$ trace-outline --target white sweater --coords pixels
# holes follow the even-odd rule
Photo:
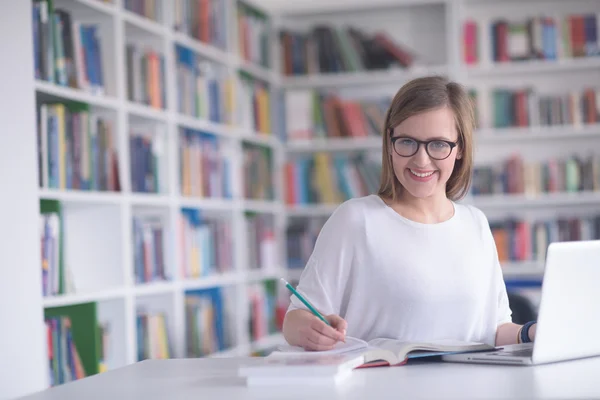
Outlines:
[[[352,199],[341,204],[324,225],[298,284],[298,291],[324,314],[338,314],[348,322],[347,335],[368,341],[374,338],[390,338],[407,341],[422,341],[448,339],[494,344],[497,326],[512,320],[505,286],[494,241],[485,214],[471,206],[454,203],[455,213],[448,221],[435,224],[423,224],[402,217],[387,205],[375,194],[364,197]],[[305,307],[294,295],[288,310]]]

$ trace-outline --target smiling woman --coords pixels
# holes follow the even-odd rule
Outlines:
[[[473,206],[457,203],[469,190],[473,166],[473,106],[467,93],[461,85],[439,77],[427,77],[414,80],[400,88],[388,111],[383,132],[382,174],[379,193],[349,200],[338,207],[322,228],[296,288],[327,319],[328,324],[318,319],[293,296],[284,321],[283,333],[289,344],[312,350],[329,350],[347,335],[367,341],[378,338],[389,338],[407,342],[449,340],[503,345],[535,339],[535,326],[520,333],[521,326],[513,323],[495,243],[485,214]]]

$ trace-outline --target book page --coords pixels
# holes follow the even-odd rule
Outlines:
[[[332,350],[320,351],[310,351],[298,346],[282,345],[278,346],[278,351],[272,352],[270,356],[277,356],[289,354],[295,354],[302,353],[308,355],[315,355],[315,356],[331,354],[343,354],[366,349],[368,346],[366,342],[360,339],[350,337],[346,337],[346,342],[338,342]]]
[[[492,349],[493,347],[482,343],[461,341],[445,339],[426,342],[407,342],[384,338],[377,338],[368,342],[369,346],[391,351],[402,358],[406,356],[410,351],[417,350],[426,350],[419,353],[424,354],[428,351],[455,351],[476,350],[489,348]]]

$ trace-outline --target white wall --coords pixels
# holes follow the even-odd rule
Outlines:
[[[35,100],[33,81],[33,53],[30,0],[0,0],[0,130],[0,336],[0,399],[13,398],[44,389],[47,384],[47,374],[44,339],[38,228],[37,174],[36,149]]]

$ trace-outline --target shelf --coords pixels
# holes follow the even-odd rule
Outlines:
[[[264,67],[254,64],[242,59],[238,55],[237,62],[238,68],[243,71],[260,80],[266,81],[268,83],[273,84],[278,82],[277,76],[272,72]]]
[[[99,11],[108,15],[114,15],[117,8],[114,3],[107,4],[102,2],[98,0],[77,0],[77,3],[79,3],[95,10]]]
[[[271,12],[276,12],[287,16],[300,17],[307,15],[316,15],[328,13],[344,12],[348,11],[352,13],[374,11],[383,11],[387,8],[392,7],[407,7],[429,5],[444,5],[455,0],[374,0],[370,1],[358,0],[332,1],[314,0],[307,0],[299,2],[287,2],[272,0],[262,0],[263,8],[268,6]]]
[[[109,96],[97,94],[69,87],[60,86],[53,83],[41,81],[35,81],[35,88],[38,93],[41,93],[54,98],[75,101],[85,103],[95,106],[116,110],[121,105],[117,99]]]
[[[140,104],[128,101],[126,106],[127,112],[131,115],[161,122],[167,122],[167,112],[163,109],[159,109],[153,108],[144,104]]]
[[[233,210],[235,203],[232,199],[205,198],[179,197],[179,202],[181,207],[194,208],[214,210]]]
[[[207,58],[214,61],[224,64],[230,63],[231,56],[226,52],[216,47],[207,44],[192,38],[180,32],[173,33],[173,39],[174,43],[175,43],[188,48],[194,51],[199,55]]]
[[[260,351],[269,349],[286,343],[282,333],[276,333],[259,339],[250,343],[250,351]]]
[[[259,281],[273,279],[279,279],[286,276],[287,270],[283,268],[278,268],[280,269],[275,269],[266,271],[261,269],[251,270],[247,271],[246,275],[247,281]]]
[[[543,73],[566,72],[571,72],[596,69],[600,67],[600,57],[588,57],[586,58],[579,58],[551,61],[553,60],[530,60],[519,62],[493,63],[488,65],[474,66],[466,66],[467,72],[470,77],[479,77],[504,75],[508,76],[514,74],[521,74],[526,73],[530,74]]]
[[[238,130],[240,139],[246,142],[253,143],[258,145],[267,146],[274,148],[281,146],[280,140],[273,134],[268,134],[257,132],[248,132],[241,129]]]
[[[58,200],[64,202],[98,204],[118,204],[122,203],[125,196],[122,192],[109,192],[89,191],[73,190],[67,189],[63,190],[57,189],[39,189],[39,198]]]
[[[157,281],[157,282],[139,283],[135,285],[134,292],[137,296],[147,296],[174,292],[176,286],[173,281]]]
[[[123,9],[122,12],[124,22],[128,23],[137,28],[152,34],[163,37],[166,33],[167,29],[161,24],[148,18],[141,16],[133,12]]]
[[[373,137],[359,138],[320,138],[304,140],[295,140],[287,142],[286,151],[291,153],[296,152],[342,151],[382,150],[382,138],[379,136],[371,136]]]
[[[134,205],[153,206],[168,206],[171,200],[167,195],[161,194],[132,193],[129,198],[130,202]]]
[[[589,124],[577,126],[571,125],[543,126],[520,128],[511,128],[481,129],[474,133],[475,141],[487,142],[491,142],[523,140],[548,139],[563,140],[571,138],[600,138],[600,124]]]
[[[43,303],[45,308],[50,307],[54,307],[72,305],[90,302],[109,300],[124,298],[126,292],[124,288],[105,290],[86,293],[78,293],[50,296],[43,298]]]
[[[444,75],[448,74],[448,66],[434,66],[428,67],[422,66],[418,66],[407,69],[395,69],[379,71],[350,72],[344,73],[326,73],[310,76],[306,76],[288,77],[282,78],[282,86],[289,89],[296,88],[323,88],[337,86],[355,86],[385,84],[402,84],[409,80],[420,76],[437,74]]]
[[[466,201],[479,208],[497,208],[514,210],[520,208],[546,207],[567,206],[600,205],[600,192],[575,192],[571,193],[544,193],[528,195],[523,194],[497,195],[489,195],[473,196]]]
[[[276,213],[281,212],[283,208],[278,202],[274,201],[264,200],[260,200],[244,199],[242,202],[242,207],[245,211],[261,213]]]
[[[228,272],[220,274],[216,274],[199,278],[192,278],[186,279],[182,281],[182,286],[184,290],[195,290],[221,286],[230,285],[243,281],[244,275],[240,273],[233,271],[235,272]]]
[[[333,212],[339,205],[337,204],[311,204],[309,205],[293,205],[287,207],[287,217],[324,217],[330,216]]]
[[[179,114],[176,118],[176,123],[181,126],[186,128],[195,130],[202,131],[225,137],[231,138],[236,136],[232,127],[223,124],[217,123],[207,120],[185,115]]]

